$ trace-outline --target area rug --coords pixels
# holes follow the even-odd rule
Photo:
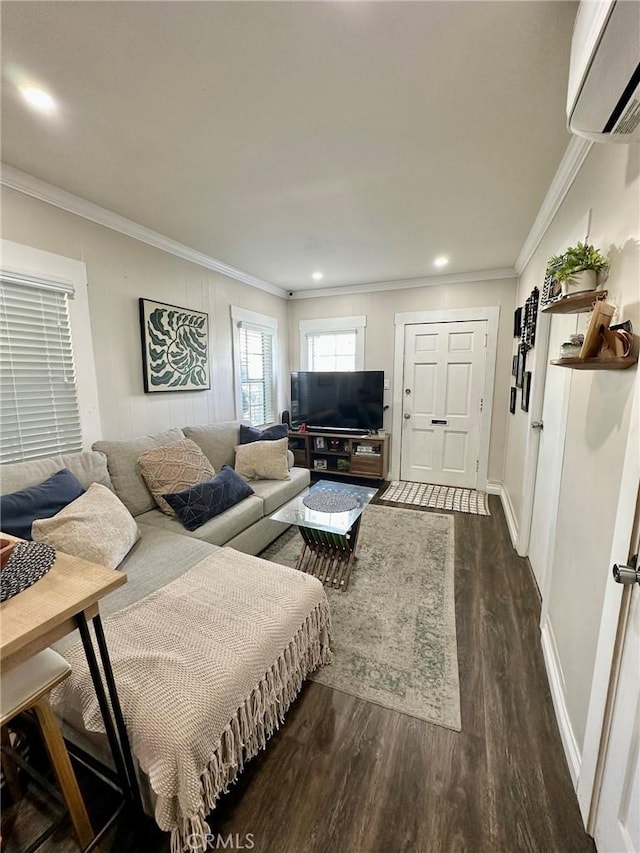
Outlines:
[[[455,511],[490,516],[487,494],[473,489],[452,487],[403,481],[393,481],[379,500],[416,506]]]
[[[356,562],[347,592],[326,589],[332,614],[334,663],[313,673],[312,680],[411,716],[455,730],[460,731],[460,708],[454,598],[454,521],[452,516],[370,505],[362,515]],[[261,554],[263,558],[293,567],[303,543],[297,528],[291,527]]]

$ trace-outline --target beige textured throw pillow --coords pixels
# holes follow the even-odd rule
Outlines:
[[[290,479],[287,462],[288,438],[271,441],[258,441],[235,446],[235,471],[245,479],[250,480],[266,479],[285,480]]]
[[[98,483],[93,483],[85,493],[69,504],[52,518],[36,520],[31,527],[33,540],[43,542],[62,552],[111,568],[117,568],[140,536],[137,524],[125,506],[111,490]]]
[[[189,438],[176,443],[148,450],[139,457],[138,464],[143,477],[159,508],[167,515],[175,516],[175,512],[164,499],[162,495],[176,493],[206,481],[215,476],[215,470],[198,445]]]

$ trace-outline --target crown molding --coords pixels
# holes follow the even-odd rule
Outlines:
[[[443,285],[452,285],[511,278],[515,279],[519,276],[514,268],[503,268],[480,271],[475,271],[463,273],[388,281],[364,283],[321,289],[297,291],[293,291],[289,298],[293,300],[345,295],[360,293],[429,287]]]
[[[515,263],[516,274],[521,275],[539,245],[571,187],[594,142],[577,136],[572,136],[531,229],[520,251]]]
[[[282,288],[262,280],[222,262],[208,255],[176,241],[74,194],[46,182],[7,164],[1,163],[0,184],[76,215],[158,249],[253,287],[284,299],[288,297],[288,292]]]

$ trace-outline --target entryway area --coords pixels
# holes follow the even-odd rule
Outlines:
[[[393,480],[452,487],[485,490],[487,485],[489,440],[497,343],[499,307],[402,313],[395,315],[395,347],[391,476]]]

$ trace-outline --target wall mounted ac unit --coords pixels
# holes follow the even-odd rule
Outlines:
[[[640,140],[640,3],[635,0],[582,0],[579,6],[572,39],[567,106],[568,126],[572,133],[594,140],[628,143]]]

